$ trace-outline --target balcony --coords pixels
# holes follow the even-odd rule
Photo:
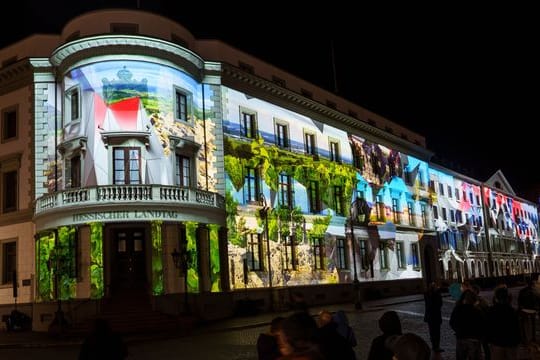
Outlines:
[[[120,219],[124,221],[145,220],[152,219],[188,221],[198,221],[212,223],[225,223],[225,202],[223,197],[219,194],[198,189],[159,185],[106,185],[86,188],[70,189],[42,196],[36,200],[34,218],[38,228],[79,223],[95,220]]]

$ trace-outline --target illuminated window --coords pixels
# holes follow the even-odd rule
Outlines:
[[[394,223],[398,224],[399,222],[400,224],[400,219],[399,206],[398,199],[394,198],[392,198],[392,208]]]
[[[341,186],[334,186],[334,198],[333,200],[335,213],[342,216],[344,215],[343,196],[343,190]]]
[[[379,253],[380,269],[383,270],[388,269],[388,262],[387,253],[387,249],[384,242],[380,242],[379,245]]]
[[[296,249],[295,236],[290,236],[290,235],[284,237],[285,259],[284,258],[285,262],[284,265],[286,270],[296,270],[297,268]]]
[[[319,189],[319,182],[317,181],[313,181],[313,180],[309,182],[308,192],[309,198],[310,213],[317,213],[321,211],[321,205]]]
[[[420,268],[419,251],[418,245],[417,243],[413,243],[411,245],[410,243],[411,257],[412,264],[414,269],[418,269]]]
[[[118,147],[113,149],[114,184],[141,184],[140,169],[140,149],[131,147]]]
[[[396,254],[398,266],[398,268],[406,268],[405,254],[404,251],[404,242],[400,241],[396,241],[395,245],[396,249]]]
[[[279,203],[283,206],[287,208],[292,209],[293,205],[292,188],[292,177],[284,173],[279,173]]]
[[[331,141],[329,142],[330,154],[330,160],[335,162],[339,162],[341,161],[340,156],[339,142]]]
[[[369,269],[369,264],[367,248],[367,241],[365,240],[359,240],[359,250],[360,254],[361,268],[365,270]]]
[[[314,269],[317,270],[324,270],[324,239],[320,237],[316,237],[312,239],[313,241],[313,259]]]
[[[66,188],[79,188],[81,185],[81,159],[79,155],[74,156],[66,162],[66,174],[68,177],[66,183]]]
[[[284,123],[278,122],[276,122],[275,127],[275,129],[276,145],[282,148],[287,149],[290,147],[289,134],[288,129],[288,125]]]
[[[176,120],[184,121],[188,121],[188,98],[187,94],[177,89],[175,92],[175,114]]]
[[[253,139],[257,138],[258,131],[257,126],[257,120],[256,113],[248,110],[241,110],[241,135],[244,137]]]
[[[306,132],[305,134],[304,132],[304,143],[305,153],[308,155],[316,155],[316,144],[315,142],[316,138],[314,133],[310,133]]]
[[[248,234],[247,247],[248,245],[247,254],[246,252],[248,266],[250,271],[258,271],[262,270],[262,265],[261,261],[262,255],[262,238],[261,234]]]
[[[428,225],[428,221],[426,205],[422,204],[421,205],[421,211],[422,221],[422,225],[425,229]]]
[[[2,142],[9,140],[16,139],[18,135],[18,118],[17,107],[11,107],[2,111],[1,126],[1,136]]]
[[[71,122],[80,120],[80,97],[79,88],[75,87],[66,91],[65,98],[65,110],[64,121],[66,125]]]
[[[245,176],[244,195],[246,203],[259,201],[260,187],[260,182],[258,169],[254,168],[246,167],[245,169],[246,173]]]
[[[185,156],[177,154],[175,164],[175,182],[177,186],[186,187],[191,187],[191,159]]]
[[[408,202],[407,205],[408,211],[408,215],[409,225],[414,225],[414,217],[413,208],[413,204],[412,202]]]
[[[337,238],[336,241],[336,265],[338,269],[344,269],[347,267],[346,256],[346,250],[345,239],[343,238]]]
[[[2,274],[1,273],[2,284],[11,284],[13,281],[13,275],[16,270],[16,257],[17,259],[16,250],[16,241],[11,241],[2,243],[1,252],[2,250],[1,256],[2,264],[1,268]]]

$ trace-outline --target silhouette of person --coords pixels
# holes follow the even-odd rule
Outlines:
[[[346,314],[343,310],[338,310],[332,315],[332,319],[337,325],[337,332],[348,341],[351,346],[354,347],[357,345],[357,341],[355,333],[353,329],[349,324],[348,318]]]
[[[391,342],[391,345],[395,360],[429,360],[431,354],[430,349],[428,345],[423,338],[413,333],[406,333],[400,336],[396,337],[395,336],[395,340]]]
[[[440,289],[435,282],[431,282],[426,292],[424,293],[425,309],[424,321],[427,322],[429,330],[430,340],[433,352],[441,352],[440,343],[440,329],[442,322],[442,315],[441,311],[443,303],[442,302],[442,297]]]
[[[393,356],[393,351],[387,345],[387,340],[393,337],[402,335],[402,328],[400,319],[398,315],[395,311],[386,311],[381,317],[378,322],[380,330],[384,333],[373,339],[369,351],[367,360],[392,360]]]
[[[127,348],[121,336],[113,332],[107,320],[101,318],[97,318],[94,323],[94,329],[84,340],[80,350],[78,360],[121,360],[126,358],[128,354]]]
[[[315,338],[320,347],[320,349],[323,354],[325,359],[330,360],[352,360],[356,358],[354,351],[349,341],[339,334],[337,330],[337,323],[333,322],[332,314],[326,310],[320,311],[318,322],[319,327]]]
[[[285,318],[281,316],[277,316],[271,321],[269,333],[261,333],[257,340],[257,346],[258,360],[273,360],[278,359],[281,355],[277,339],[277,332],[279,331],[282,322]]]

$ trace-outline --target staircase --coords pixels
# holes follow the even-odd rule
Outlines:
[[[155,334],[172,333],[180,335],[185,334],[191,330],[196,324],[196,318],[191,316],[179,315],[167,315],[157,311],[153,310],[149,295],[146,292],[125,290],[109,298],[102,300],[99,317],[108,320],[113,331],[123,335],[144,334]],[[84,335],[92,330],[92,324],[94,319],[88,319],[87,321],[73,325],[69,332],[73,335]]]

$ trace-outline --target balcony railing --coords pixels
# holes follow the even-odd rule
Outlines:
[[[86,206],[98,205],[113,202],[116,204],[121,203],[127,204],[144,202],[158,204],[169,205],[193,204],[225,209],[225,202],[223,197],[217,193],[196,189],[172,186],[154,185],[107,185],[87,188],[70,189],[43,196],[36,200],[35,215],[52,210],[58,210],[64,207],[69,207],[77,205]]]

